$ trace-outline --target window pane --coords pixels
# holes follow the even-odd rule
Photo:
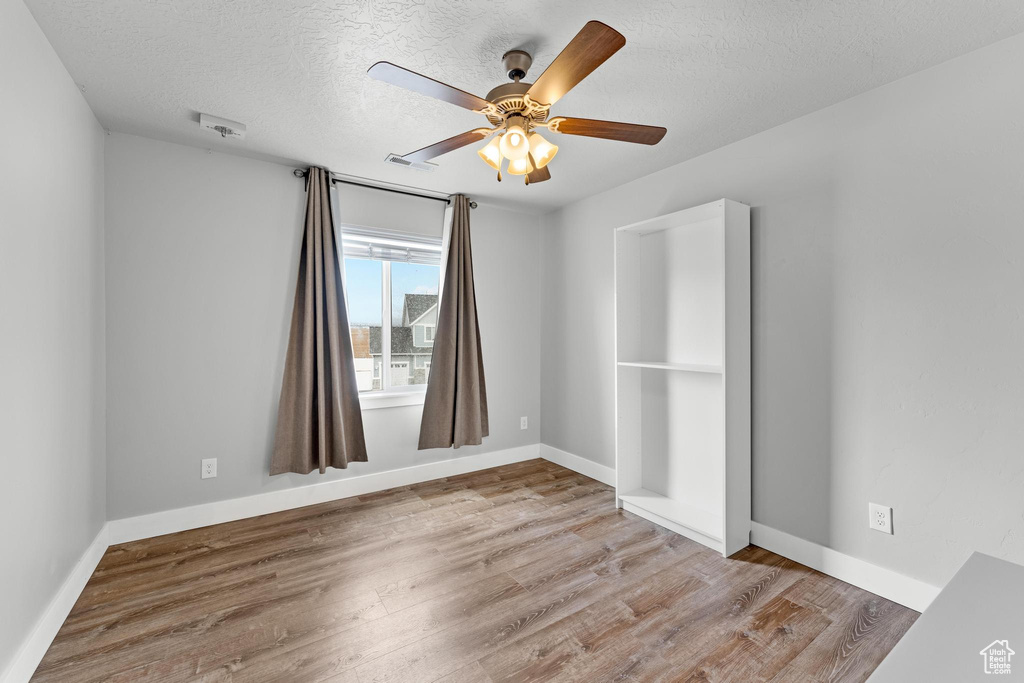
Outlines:
[[[348,258],[344,260],[348,310],[356,369],[358,391],[378,391],[382,389],[382,350],[381,339],[383,283],[381,261]]]
[[[391,344],[391,386],[426,384],[432,350],[434,329],[436,322],[439,279],[439,266],[399,262],[391,262],[392,313]]]

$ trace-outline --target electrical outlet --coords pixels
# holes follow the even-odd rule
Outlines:
[[[526,430],[528,427],[528,418],[524,416],[525,417],[521,417],[521,421],[520,426],[521,430]]]
[[[892,508],[874,503],[869,503],[869,528],[884,533],[893,534],[892,517]]]
[[[201,478],[205,479],[208,478],[215,478],[217,475],[217,458],[211,458],[201,460]]]

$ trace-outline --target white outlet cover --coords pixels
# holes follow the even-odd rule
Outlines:
[[[892,508],[887,506],[873,503],[869,503],[869,528],[888,534],[893,534],[892,519]]]
[[[528,428],[528,418],[524,416],[525,417],[521,417],[521,430],[524,430]]]
[[[215,478],[217,475],[217,458],[211,458],[201,460],[201,478],[205,479],[208,478]]]

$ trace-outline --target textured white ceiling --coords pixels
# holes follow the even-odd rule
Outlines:
[[[729,143],[1024,30],[1024,3],[1019,0],[700,0],[623,2],[619,0],[486,2],[335,0],[26,0],[30,8],[105,128],[255,156],[323,165],[341,172],[539,209],[560,206]],[[388,152],[402,154],[485,123],[484,117],[368,78],[365,70],[377,60],[388,60],[482,96],[506,79],[499,60],[506,49],[521,48],[534,53],[535,65],[526,80],[531,82],[589,19],[599,19],[625,34],[627,45],[556,105],[551,114],[665,125],[669,134],[655,147],[551,134],[562,149],[551,167],[552,181],[527,187],[512,177],[499,184],[470,146],[436,159],[441,167],[429,174],[385,165]],[[198,111],[236,120],[249,126],[245,141],[224,140],[197,127]]]

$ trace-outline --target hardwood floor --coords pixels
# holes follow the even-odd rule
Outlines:
[[[436,481],[117,546],[108,550],[36,672],[33,681],[222,681],[445,682],[562,680],[607,681],[863,681],[916,618],[917,613],[753,546],[730,559],[614,507],[612,488],[548,462],[535,460]]]

